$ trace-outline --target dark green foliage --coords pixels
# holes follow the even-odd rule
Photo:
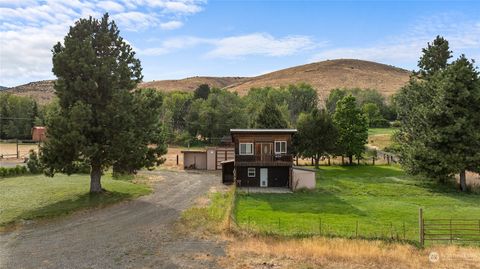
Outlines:
[[[326,101],[326,108],[332,115],[335,111],[337,102],[349,94],[355,97],[358,106],[362,107],[366,104],[374,104],[378,107],[379,111],[381,117],[388,120],[396,120],[396,114],[395,105],[392,99],[387,103],[384,96],[381,95],[378,91],[371,89],[364,89],[355,88],[351,89],[333,89],[330,94]]]
[[[288,128],[289,124],[280,110],[273,97],[269,97],[263,107],[259,112],[255,122],[255,128],[264,129],[277,129]]]
[[[162,108],[162,121],[165,125],[164,128],[165,138],[170,142],[174,140],[176,136],[184,130],[190,127],[189,124],[191,123],[186,121],[186,116],[190,109],[190,107],[193,101],[193,97],[192,93],[180,92],[172,92],[165,95]],[[202,98],[197,100],[203,100]]]
[[[195,89],[194,94],[194,98],[196,99],[200,98],[205,100],[207,99],[209,95],[211,90],[209,85],[207,84],[201,84]]]
[[[43,169],[42,170],[41,164],[39,160],[38,155],[34,150],[30,150],[28,159],[27,163],[28,171],[29,169],[30,173],[35,174],[42,173]]]
[[[446,68],[448,61],[452,56],[452,51],[449,50],[449,44],[447,40],[438,35],[432,43],[432,44],[428,43],[426,48],[421,49],[423,53],[418,62],[418,67],[420,68],[419,75],[422,77],[427,77],[431,75],[442,69]]]
[[[360,157],[364,151],[364,147],[367,142],[368,134],[368,124],[365,116],[359,108],[357,108],[355,97],[349,95],[337,102],[335,113],[333,117],[335,125],[338,130],[337,151],[343,156],[349,157],[349,161],[352,165],[353,156]]]
[[[297,153],[305,157],[314,158],[316,167],[318,168],[318,164],[321,157],[334,154],[336,149],[335,147],[337,138],[337,130],[329,113],[324,110],[313,109],[310,113],[305,113],[301,114],[297,122],[298,133],[294,137],[296,149]]]
[[[401,126],[400,131],[396,139],[399,143],[399,151],[402,163],[408,172],[414,174],[422,174],[440,181],[445,182],[456,174],[460,174],[460,181],[462,190],[467,190],[464,173],[465,170],[477,171],[480,164],[480,113],[480,82],[479,75],[474,65],[463,56],[450,64],[445,63],[449,59],[448,42],[439,42],[442,38],[437,37],[434,46],[429,45],[419,63],[421,79],[412,77],[408,85],[403,88],[396,97],[398,104]],[[426,65],[424,59],[429,59]]]
[[[218,142],[223,135],[228,135],[231,128],[243,128],[247,126],[247,118],[243,108],[243,103],[241,99],[236,93],[232,93],[225,90],[213,89],[209,95],[207,100],[197,99],[191,105],[190,110],[186,118],[189,125],[188,128],[192,136],[200,135],[208,141],[212,143]]]
[[[304,112],[308,113],[317,108],[318,104],[318,98],[316,90],[311,86],[307,84],[303,83],[296,85],[291,85],[287,88],[289,93],[288,104],[288,108],[290,112],[290,117],[293,123],[296,122],[299,115]]]
[[[32,98],[17,96],[6,93],[0,93],[0,139],[31,139],[31,130],[39,118],[40,112],[37,103]]]
[[[143,98],[150,98],[147,93],[131,93],[142,78],[140,62],[131,48],[120,36],[116,24],[110,20],[106,13],[101,20],[91,18],[78,20],[64,39],[64,45],[58,43],[53,50],[53,73],[58,77],[54,87],[60,103],[48,112],[47,123],[48,139],[42,149],[41,160],[50,176],[57,172],[70,174],[76,171],[79,163],[85,162],[90,165],[91,184],[90,192],[101,192],[101,175],[104,170],[115,164],[126,164],[122,169],[131,170],[150,163],[159,156],[155,153],[163,152],[164,146],[158,137],[157,131],[159,115],[154,115],[157,111],[148,106],[153,104]],[[149,145],[153,140],[161,143],[153,146],[158,148],[153,155]],[[159,102],[153,102],[156,106]]]
[[[17,176],[24,175],[28,173],[27,167],[18,165],[14,167],[0,167],[0,177],[12,177]]]

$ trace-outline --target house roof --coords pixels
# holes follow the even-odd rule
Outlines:
[[[296,133],[297,131],[297,129],[230,129],[231,134],[238,133]]]

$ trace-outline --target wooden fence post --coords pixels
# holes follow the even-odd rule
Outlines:
[[[419,208],[419,238],[420,244],[423,248],[424,244],[424,224],[423,213],[423,209],[421,208]]]
[[[176,164],[178,167],[179,163],[179,156],[177,153],[176,158]]]
[[[18,160],[20,155],[19,152],[19,142],[17,137],[16,142],[16,148],[17,158]]]

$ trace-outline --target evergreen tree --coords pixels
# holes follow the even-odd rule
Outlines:
[[[287,121],[274,100],[270,95],[269,97],[258,114],[255,123],[255,128],[264,129],[277,129],[288,128],[289,125]]]
[[[199,99],[200,98],[205,100],[207,99],[209,95],[211,90],[209,85],[207,84],[201,84],[195,89],[194,93],[194,97],[195,99]]]
[[[128,154],[128,169],[137,168],[141,165],[150,165],[163,152],[164,146],[160,140],[156,139],[158,122],[152,122],[148,115],[143,115],[147,119],[137,119],[142,114],[149,114],[153,117],[159,117],[144,102],[137,103],[137,97],[131,92],[142,79],[140,60],[136,59],[131,47],[123,40],[115,23],[105,14],[101,20],[92,18],[79,20],[70,29],[64,40],[64,45],[59,43],[53,47],[53,72],[57,77],[54,88],[59,100],[59,106],[50,110],[47,119],[48,138],[41,152],[41,159],[47,168],[46,173],[53,176],[54,172],[63,172],[69,174],[75,171],[76,163],[81,162],[90,165],[90,192],[95,193],[102,192],[101,177],[103,172],[112,165],[124,162]],[[156,141],[158,150],[152,155],[147,142]],[[149,124],[143,127],[135,121]],[[141,139],[136,136],[143,132]]]
[[[359,108],[357,108],[356,101],[352,95],[349,95],[337,102],[335,113],[333,117],[335,125],[338,131],[338,135],[337,146],[342,155],[349,157],[349,163],[353,164],[353,156],[360,158],[362,153],[364,152],[364,147],[367,142],[368,134],[368,124],[365,116]]]
[[[448,61],[452,56],[452,53],[449,49],[449,44],[447,40],[440,36],[437,36],[433,42],[427,44],[427,48],[423,48],[422,51],[423,54],[418,62],[418,66],[420,69],[419,73],[421,77],[427,77],[433,74],[442,69],[446,68]]]
[[[313,109],[310,113],[304,113],[300,114],[297,124],[298,132],[295,137],[296,145],[296,152],[305,157],[313,158],[315,161],[315,167],[318,168],[320,158],[323,156],[327,156],[333,154],[336,148],[335,148],[337,137],[337,130],[329,113],[324,110]]]
[[[460,174],[460,184],[462,191],[467,191],[465,172],[467,170],[477,170],[480,165],[480,84],[479,75],[472,62],[468,61],[463,55],[451,64],[442,72],[436,74],[432,82],[436,91],[433,101],[433,109],[429,118],[431,122],[432,133],[431,140],[427,145],[435,152],[434,156],[439,160],[442,166],[449,172],[448,175]]]

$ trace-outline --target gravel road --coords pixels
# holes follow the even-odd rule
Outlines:
[[[146,173],[159,179],[154,185],[154,192],[150,195],[135,200],[124,202],[103,208],[89,210],[51,220],[28,224],[12,232],[0,233],[0,268],[217,268],[215,259],[225,255],[223,243],[194,238],[189,236],[179,236],[174,230],[174,224],[178,219],[181,211],[192,205],[196,198],[204,194],[213,186],[221,184],[219,174],[169,171],[151,171]]]

